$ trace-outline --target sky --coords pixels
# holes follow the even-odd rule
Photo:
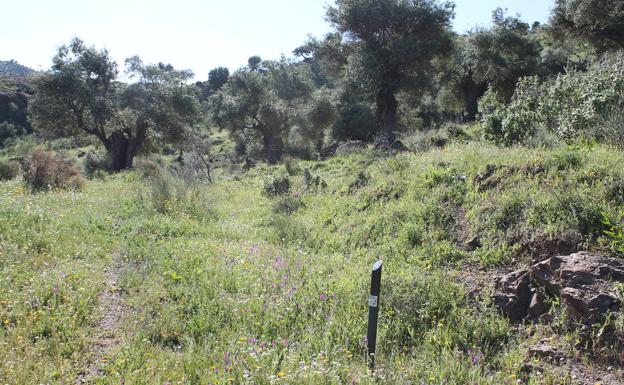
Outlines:
[[[15,1],[3,0],[0,9],[2,16],[2,28],[0,34],[0,60],[14,60],[37,70],[48,69],[58,46],[77,36],[90,45],[107,49],[122,67],[124,58],[138,55],[147,63],[167,62],[180,69],[192,69],[198,81],[206,79],[209,70],[218,66],[224,66],[234,70],[246,64],[248,56],[259,55],[264,59],[277,59],[283,54],[288,55],[310,35],[321,37],[332,29],[324,19],[325,9],[333,0],[19,0]],[[507,8],[510,15],[520,14],[525,22],[546,22],[555,0],[456,0],[454,30],[464,32],[474,26],[488,26],[492,10],[497,7]]]

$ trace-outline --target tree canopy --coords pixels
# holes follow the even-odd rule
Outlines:
[[[68,136],[86,134],[97,137],[110,156],[110,169],[115,171],[132,167],[133,159],[148,141],[154,144],[165,142],[173,144],[181,142],[185,136],[185,130],[199,118],[199,107],[196,88],[185,84],[192,76],[191,71],[178,71],[166,64],[144,65],[137,56],[126,60],[128,74],[135,82],[128,85],[117,81],[118,67],[107,51],[86,46],[80,39],[74,39],[70,44],[60,47],[54,59],[52,69],[40,75],[35,80],[36,93],[30,107],[34,128],[49,136]]]
[[[433,67],[434,60],[449,53],[451,44],[451,22],[454,12],[453,3],[427,0],[337,0],[335,6],[328,9],[327,17],[338,32],[344,34],[344,38],[351,42],[354,48],[348,59],[346,75],[354,78],[375,96],[377,123],[387,141],[393,141],[395,137],[398,103],[395,95],[401,90],[409,88],[418,89]]]
[[[566,34],[588,42],[601,52],[611,49],[624,48],[624,2],[617,0],[556,0],[551,21],[553,31],[561,38],[565,38]]]

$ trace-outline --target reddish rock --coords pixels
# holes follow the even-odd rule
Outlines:
[[[579,320],[592,320],[607,312],[619,309],[621,304],[612,292],[612,281],[624,282],[624,265],[621,261],[596,254],[582,252],[566,256],[554,257],[535,265],[531,269],[531,276],[539,284],[545,287],[546,292],[554,296],[561,296],[562,300],[572,317]]]
[[[503,276],[497,283],[497,288],[503,292],[493,296],[493,301],[510,320],[515,321],[523,320],[526,316],[530,303],[532,295],[530,287],[530,274],[525,270],[521,270]]]

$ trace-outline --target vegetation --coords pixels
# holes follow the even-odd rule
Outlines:
[[[529,383],[568,383],[570,372],[542,362],[543,373],[524,374],[522,361],[528,345],[555,332],[563,345],[574,351],[575,329],[562,332],[557,323],[514,328],[488,304],[488,285],[482,287],[483,296],[470,300],[466,273],[504,264],[574,233],[581,248],[596,248],[603,244],[603,214],[616,219],[619,206],[611,203],[611,189],[601,181],[623,179],[619,165],[624,159],[619,151],[601,145],[589,150],[561,148],[544,152],[523,148],[508,149],[458,142],[445,148],[388,158],[372,151],[320,161],[299,164],[328,182],[326,189],[305,189],[305,172],[290,178],[290,189],[279,189],[291,202],[280,211],[274,208],[279,197],[263,197],[267,180],[281,181],[285,166],[260,167],[235,179],[225,179],[190,193],[166,172],[146,179],[138,171],[87,182],[79,194],[58,191],[30,196],[17,180],[0,184],[2,213],[0,246],[9,258],[3,260],[1,319],[3,323],[2,378],[10,383],[72,383],[91,360],[102,358],[91,347],[100,310],[97,299],[112,264],[118,271],[118,286],[126,306],[123,322],[112,331],[121,342],[104,356],[102,383],[217,382],[297,383],[342,382],[401,384],[427,382],[515,384],[519,378]],[[368,374],[364,358],[368,269],[376,257],[385,261],[378,369],[374,378]],[[472,182],[488,165],[497,167],[490,184]],[[483,245],[469,252],[464,243],[477,236]],[[540,176],[531,176],[541,166]]]
[[[595,286],[610,292],[591,297],[591,318],[576,317],[569,292],[549,293],[527,281],[526,290],[550,310],[520,323],[498,304],[503,276],[557,256],[583,251],[605,255],[598,270],[618,269],[624,252],[624,55],[621,42],[622,9],[619,1],[560,0],[547,25],[529,24],[496,8],[490,25],[460,35],[452,32],[453,3],[433,0],[338,0],[326,10],[333,32],[321,38],[311,37],[288,56],[269,61],[253,55],[240,69],[213,68],[205,81],[191,81],[194,75],[165,64],[146,65],[137,57],[127,59],[124,78],[108,51],[89,46],[79,39],[59,48],[50,70],[20,78],[0,78],[0,384],[493,384],[621,384],[624,377],[624,282],[615,274]],[[366,315],[371,264],[384,260],[376,370],[367,367]],[[533,345],[547,342],[557,349],[540,355]]]
[[[55,57],[52,70],[39,76],[35,81],[37,92],[30,107],[35,128],[45,134],[52,136],[93,135],[100,141],[110,156],[110,170],[117,171],[132,167],[134,157],[142,150],[146,150],[148,138],[158,138],[165,143],[178,144],[185,138],[185,130],[198,119],[199,107],[194,88],[184,84],[193,75],[187,71],[176,71],[170,64],[144,65],[138,57],[127,59],[128,74],[138,81],[128,86],[115,81],[118,72],[116,63],[111,60],[107,51],[87,47],[80,39],[74,39],[69,46],[62,46]]]

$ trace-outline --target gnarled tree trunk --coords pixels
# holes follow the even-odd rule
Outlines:
[[[119,171],[132,168],[134,158],[138,153],[145,140],[148,125],[146,121],[139,119],[136,123],[136,131],[133,135],[131,130],[120,131],[120,130],[113,132],[106,141],[105,145],[110,157],[110,171]]]
[[[394,88],[382,86],[377,93],[376,98],[376,118],[378,126],[381,128],[384,139],[389,144],[393,143],[396,138],[396,131],[398,103],[395,94],[396,92]]]
[[[269,132],[265,132],[263,135],[263,143],[265,155],[268,163],[273,164],[277,163],[281,158],[283,153],[284,145],[283,140],[280,135],[275,135]]]
[[[465,83],[462,88],[464,99],[465,114],[465,119],[467,122],[471,122],[475,120],[478,113],[478,101],[480,97],[484,95],[487,90],[487,83],[477,83],[471,80]]]

